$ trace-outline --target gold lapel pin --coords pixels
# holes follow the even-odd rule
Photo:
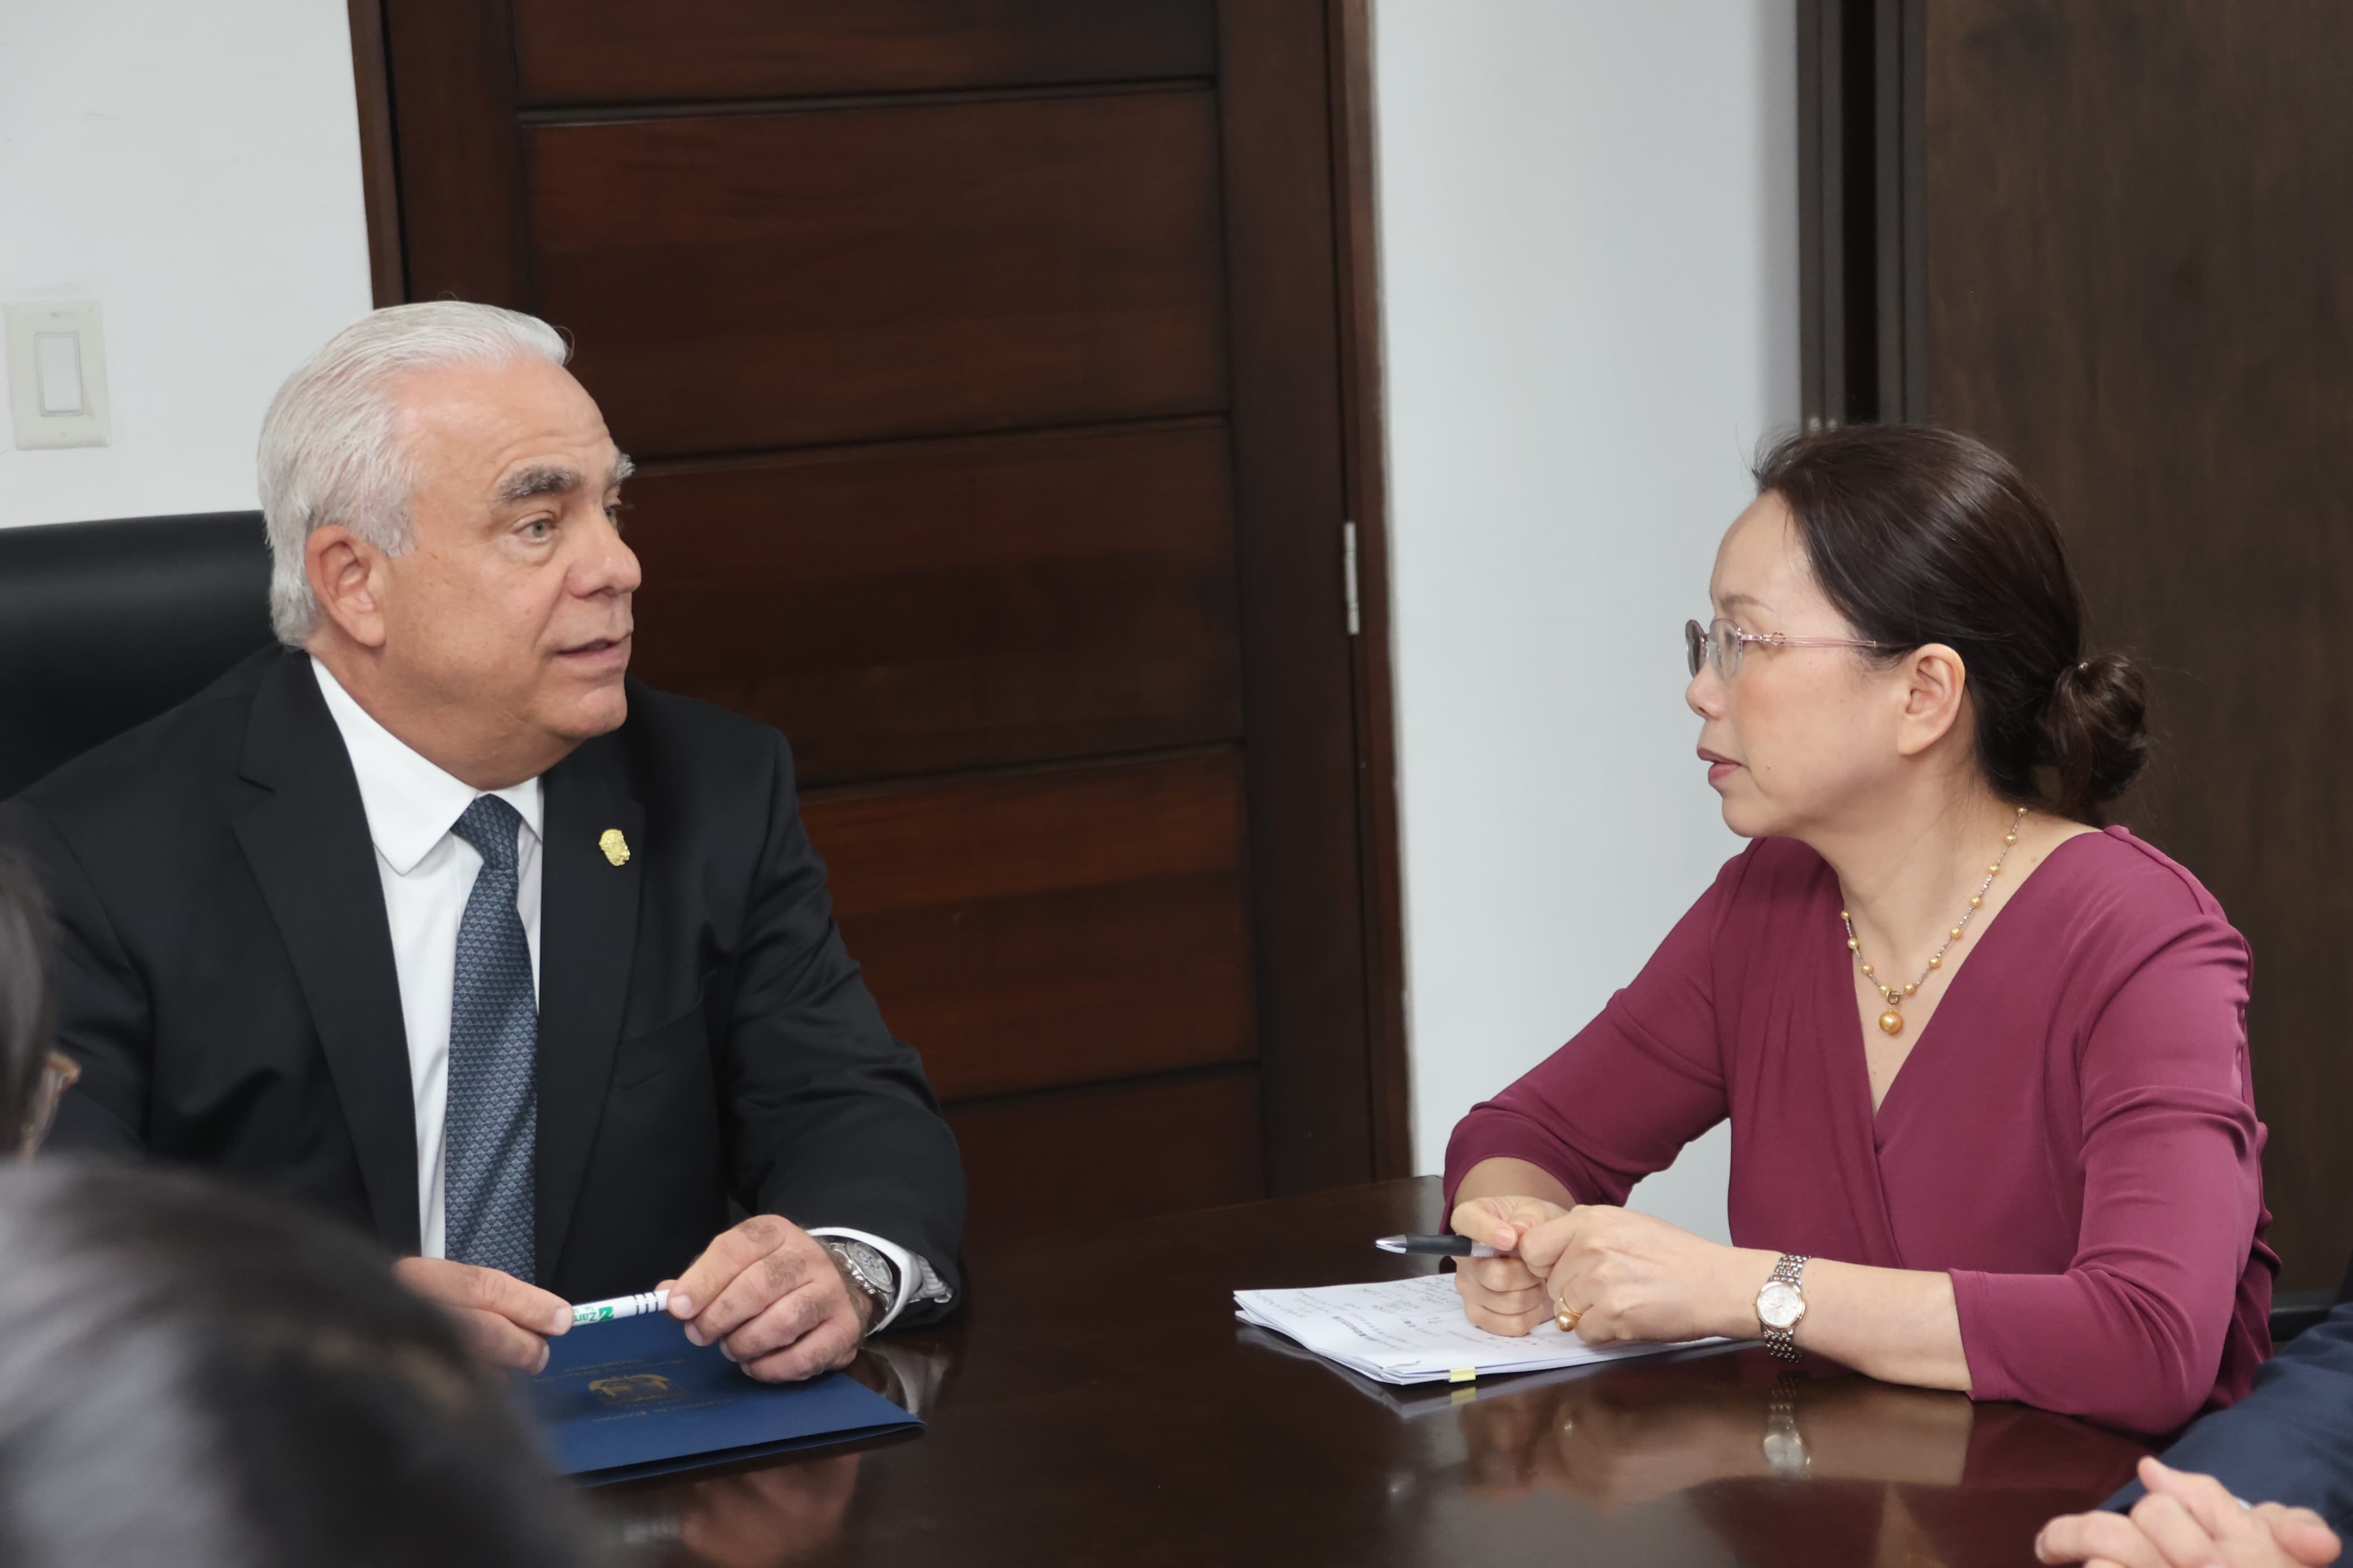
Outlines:
[[[617,828],[608,828],[603,832],[598,840],[598,847],[610,864],[617,868],[624,865],[630,859],[631,852],[624,834]]]

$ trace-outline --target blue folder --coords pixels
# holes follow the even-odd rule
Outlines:
[[[755,1383],[714,1347],[696,1347],[686,1340],[681,1324],[665,1315],[652,1315],[581,1327],[552,1341],[549,1365],[525,1383],[528,1399],[542,1425],[552,1461],[561,1472],[601,1484],[919,1428],[922,1424],[904,1410],[837,1371],[804,1384],[778,1385]]]

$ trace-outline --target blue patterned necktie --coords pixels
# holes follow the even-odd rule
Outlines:
[[[481,855],[482,863],[461,917],[457,943],[448,1069],[445,1172],[446,1257],[497,1269],[530,1283],[535,1279],[534,1171],[535,1167],[537,1010],[529,947],[517,908],[519,812],[502,798],[484,794],[470,805],[451,829]]]

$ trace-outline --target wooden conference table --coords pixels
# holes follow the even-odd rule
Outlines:
[[[911,1437],[592,1492],[591,1502],[635,1561],[731,1565],[849,1564],[943,1568],[1058,1564],[1443,1564],[1777,1565],[2031,1564],[2033,1534],[2052,1513],[2093,1506],[2126,1479],[2146,1446],[2120,1434],[2026,1408],[1879,1384],[1814,1361],[1789,1375],[1755,1346],[1455,1389],[1378,1390],[1232,1318],[1231,1289],[1344,1283],[1427,1271],[1433,1261],[1387,1258],[1367,1245],[1377,1234],[1440,1228],[1436,1179],[1426,1178],[1138,1222],[1122,1230],[1027,1243],[970,1258],[968,1306],[943,1328],[888,1337],[854,1372],[890,1393],[918,1387],[928,1430]]]

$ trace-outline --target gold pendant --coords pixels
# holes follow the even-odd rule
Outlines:
[[[1892,1037],[1901,1033],[1904,1026],[1904,1020],[1899,1011],[1890,1009],[1880,1016],[1878,1025],[1883,1033]]]
[[[617,868],[628,861],[631,853],[624,834],[618,828],[608,828],[599,837],[598,847],[612,866]]]

